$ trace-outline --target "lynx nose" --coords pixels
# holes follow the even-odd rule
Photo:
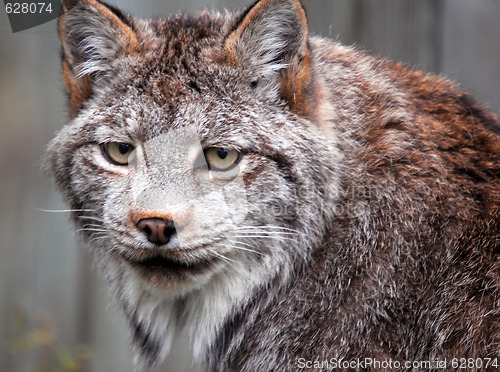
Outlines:
[[[173,221],[161,218],[143,218],[138,221],[136,226],[140,230],[145,234],[147,238],[150,242],[158,245],[162,245],[168,243],[171,236],[176,232],[174,223]]]

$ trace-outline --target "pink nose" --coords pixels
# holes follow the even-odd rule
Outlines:
[[[136,226],[140,230],[145,234],[147,238],[150,242],[158,245],[162,245],[168,243],[172,235],[176,232],[174,223],[173,221],[161,218],[143,218],[138,221]]]

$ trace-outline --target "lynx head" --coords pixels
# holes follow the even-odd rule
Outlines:
[[[305,13],[298,0],[261,0],[242,13],[226,16],[204,13],[192,18],[179,16],[163,20],[138,20],[96,0],[64,1],[59,27],[62,49],[63,80],[68,93],[71,120],[49,145],[45,161],[72,212],[73,220],[108,279],[133,328],[139,361],[153,362],[167,352],[176,326],[186,324],[196,330],[195,351],[201,353],[211,341],[215,330],[231,310],[271,280],[283,280],[306,260],[323,233],[338,186],[335,145],[327,141],[317,122],[317,111],[322,102],[312,62],[314,56],[308,37]]]

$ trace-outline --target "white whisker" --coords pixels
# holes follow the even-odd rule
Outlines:
[[[92,209],[68,209],[54,210],[42,209],[38,208],[34,208],[35,210],[43,212],[54,213],[61,213],[80,212],[96,212],[96,210]]]
[[[230,237],[235,238],[279,238],[279,240],[285,240],[296,241],[296,239],[292,239],[292,238],[279,235],[258,235],[254,234],[252,235],[248,234],[246,235],[234,235]]]
[[[244,230],[249,229],[266,230],[266,229],[279,231],[280,230],[288,231],[294,233],[301,234],[301,232],[295,229],[279,226],[270,225],[254,226],[249,225],[245,226],[238,226],[233,229],[236,230]]]
[[[104,219],[97,217],[92,216],[80,215],[81,216],[76,216],[80,219],[86,219],[95,221],[100,222],[104,222]]]
[[[244,251],[251,252],[249,253],[254,253],[259,255],[263,255],[263,253],[259,252],[258,251],[246,248],[240,247],[236,245],[220,245],[227,248],[229,248]]]
[[[298,233],[287,232],[279,231],[271,231],[259,230],[249,231],[241,230],[236,232],[239,232],[237,233],[250,234],[258,234],[277,235],[298,235]]]
[[[103,239],[107,239],[109,237],[105,234],[101,235],[99,235],[91,239],[89,242],[93,242],[94,241]]]
[[[300,231],[292,229],[276,226],[240,226],[242,227],[237,227],[232,230],[238,233],[249,234],[259,233],[260,234],[267,234],[272,235],[270,234],[293,235],[304,235],[304,233]]]
[[[86,224],[85,223],[84,228],[90,227],[103,228],[103,226],[99,224]]]
[[[250,247],[253,247],[254,245],[240,241],[231,241],[233,240],[229,241],[232,243],[236,243],[242,245]]]
[[[241,230],[243,231],[237,231],[236,233],[240,234],[249,235],[266,235],[273,236],[271,235],[278,236],[287,236],[292,235],[294,236],[298,234],[285,232],[273,231],[264,231],[260,230],[256,231],[247,231]]]
[[[105,229],[89,228],[82,228],[75,231],[75,233],[77,233],[82,231],[86,231],[101,232],[106,233],[109,231]]]
[[[237,266],[235,264],[239,263],[217,252],[213,251],[212,252],[213,254],[218,257],[222,259],[222,260],[235,268],[237,268]]]

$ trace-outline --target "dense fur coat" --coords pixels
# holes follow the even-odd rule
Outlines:
[[[305,13],[298,0],[259,0],[243,12],[227,16],[205,13],[193,18],[178,16],[163,20],[140,21],[96,0],[65,1],[58,26],[62,43],[63,79],[68,92],[71,119],[49,146],[45,162],[72,210],[73,219],[106,277],[131,326],[136,367],[139,371],[155,364],[168,353],[173,336],[183,327],[190,332],[196,359],[213,371],[292,371],[315,361],[326,371],[335,360],[398,361],[399,365],[355,365],[353,369],[432,370],[432,365],[404,365],[405,361],[433,361],[457,358],[500,358],[500,125],[496,117],[451,83],[327,40],[308,35]],[[190,156],[197,150],[202,155],[200,168]],[[191,190],[204,190],[192,198]],[[232,166],[224,165],[234,155]]]

